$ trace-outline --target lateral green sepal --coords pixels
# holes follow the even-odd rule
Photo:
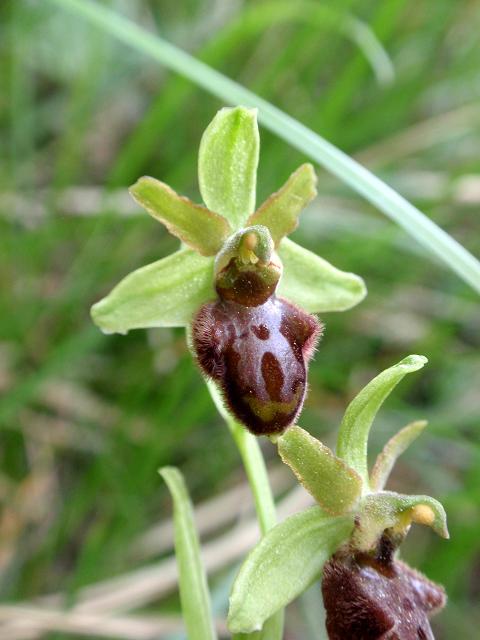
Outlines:
[[[347,310],[359,303],[366,296],[366,288],[362,279],[357,275],[339,270],[325,260],[288,239],[284,238],[280,245],[278,253],[284,268],[284,273],[278,288],[278,294],[291,301],[310,313],[317,313]]]
[[[267,532],[258,545],[253,549],[242,566],[233,586],[228,617],[228,628],[233,633],[250,633],[260,630],[265,621],[277,611],[292,601],[310,585],[314,580],[318,579],[324,564],[339,547],[348,540],[353,529],[353,516],[332,517],[323,513],[319,507],[313,507],[290,517]]]
[[[154,327],[183,327],[190,323],[194,314],[205,301],[216,298],[213,286],[213,258],[202,257],[191,249],[181,249],[174,254],[136,270],[127,276],[104,298],[94,305],[91,310],[92,320],[106,333],[127,333],[130,329]]]

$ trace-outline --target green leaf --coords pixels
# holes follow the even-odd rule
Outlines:
[[[265,225],[270,231],[276,247],[278,247],[282,238],[294,231],[298,225],[298,215],[317,194],[316,187],[317,178],[313,166],[305,163],[294,172],[280,190],[270,196],[248,220],[246,225]]]
[[[213,640],[217,637],[214,629],[207,581],[200,555],[200,546],[195,526],[193,509],[184,480],[178,469],[171,467],[164,467],[159,471],[166,483],[173,498],[174,507],[175,549],[179,575],[180,596],[183,616],[189,640]]]
[[[445,511],[441,503],[429,496],[415,496],[400,494],[393,492],[378,492],[365,497],[359,513],[359,525],[355,530],[352,542],[356,549],[367,551],[374,546],[385,529],[394,527],[400,531],[407,530],[412,521],[429,526],[440,536],[448,540],[449,536],[447,527]]]
[[[362,491],[362,481],[358,474],[342,460],[334,455],[330,449],[298,426],[292,426],[277,441],[278,449],[282,460],[290,467],[304,487],[308,490],[321,507],[331,515],[341,515],[352,510],[360,498]]]
[[[248,217],[255,210],[256,190],[256,177],[259,154],[259,135],[257,121],[257,110],[242,107],[220,109],[205,131],[200,144],[198,168],[200,191],[207,207],[227,219],[235,230],[243,227]]]
[[[240,570],[233,587],[228,618],[228,627],[232,633],[249,633],[259,630],[266,619],[293,600],[318,578],[324,564],[340,545],[347,541],[353,529],[353,517],[346,516],[334,517],[323,514],[319,507],[313,507],[307,510],[292,516],[269,531],[249,555]]]
[[[213,256],[220,250],[231,231],[228,222],[221,216],[200,205],[195,204],[185,197],[179,195],[167,185],[151,177],[143,176],[129,190],[134,199],[156,219],[163,223],[171,234],[175,236],[190,247],[205,256]]]
[[[278,253],[283,263],[284,273],[278,288],[279,295],[288,299],[307,311],[315,313],[346,310],[358,304],[366,295],[366,288],[362,279],[354,274],[341,271],[334,267],[325,260],[285,238],[281,243]]]
[[[427,421],[422,420],[420,421],[415,421],[407,425],[389,440],[377,458],[370,475],[370,484],[372,491],[379,491],[383,489],[387,481],[395,463],[398,458],[419,435],[420,435],[427,425]]]
[[[416,371],[424,366],[428,360],[424,356],[410,355],[395,365],[384,371],[371,381],[354,399],[347,408],[341,424],[337,442],[337,455],[344,459],[346,463],[358,472],[367,487],[369,482],[367,466],[367,451],[369,431],[377,412],[390,393],[406,374]]]
[[[128,275],[113,289],[109,295],[94,305],[91,311],[94,322],[106,333],[124,333],[133,328],[187,326],[196,312],[205,301],[216,298],[213,286],[213,258],[202,257],[190,249],[181,249],[172,255],[137,270]]]

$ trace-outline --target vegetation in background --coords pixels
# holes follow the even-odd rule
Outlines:
[[[194,167],[197,139],[220,102],[81,21],[45,3],[6,1],[0,8],[0,113],[2,168],[0,176],[0,323],[1,498],[4,506],[1,524],[2,634],[16,638],[5,604],[19,601],[31,607],[31,625],[51,638],[75,638],[80,622],[53,614],[49,621],[39,615],[35,598],[52,593],[98,617],[91,633],[108,634],[104,615],[121,602],[129,623],[110,631],[110,637],[158,637],[177,633],[179,604],[172,596],[176,582],[155,583],[158,562],[168,578],[171,549],[154,526],[166,519],[170,504],[155,469],[164,463],[180,465],[197,504],[232,490],[244,479],[235,452],[186,351],[182,332],[132,332],[126,337],[105,339],[89,324],[88,307],[129,271],[173,252],[176,243],[123,196],[127,186],[143,173],[160,176],[178,191],[198,200]],[[477,208],[479,203],[478,8],[470,2],[344,2],[345,8],[372,28],[391,58],[395,75],[391,83],[380,83],[363,51],[328,19],[324,25],[287,20],[276,24],[274,11],[257,29],[245,18],[255,2],[110,2],[111,7],[196,55],[285,110],[364,163],[413,202],[475,254],[479,253]],[[404,233],[337,181],[321,173],[318,197],[305,215],[294,239],[346,270],[364,275],[370,298],[346,316],[324,316],[328,331],[310,370],[310,392],[300,424],[316,425],[316,435],[330,445],[344,406],[372,375],[410,351],[428,354],[431,365],[419,381],[409,382],[387,404],[373,439],[373,449],[419,413],[429,420],[429,436],[401,460],[391,483],[403,491],[433,493],[448,509],[451,540],[446,546],[416,530],[404,553],[407,560],[447,587],[450,606],[434,621],[437,638],[474,637],[478,627],[480,455],[478,444],[479,314],[476,295],[456,277],[429,259]],[[244,552],[233,527],[237,514],[201,532],[220,560],[208,566],[213,579],[215,613],[224,615],[234,564]],[[278,188],[304,157],[263,131],[259,200]],[[306,594],[291,612],[290,637],[315,638],[318,594]],[[286,492],[289,482],[274,468],[277,495]],[[274,462],[273,448],[265,446],[266,456]],[[157,625],[150,636],[147,624]]]

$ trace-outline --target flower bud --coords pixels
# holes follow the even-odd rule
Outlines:
[[[382,639],[401,640],[435,640],[428,620],[446,604],[446,596],[443,588],[402,562],[394,559],[394,552],[398,542],[385,531],[374,554],[358,553],[339,551],[324,567],[322,590],[326,614],[326,623],[329,640],[378,640]]]

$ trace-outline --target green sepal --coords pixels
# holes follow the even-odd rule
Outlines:
[[[198,171],[200,191],[207,207],[227,219],[234,230],[240,229],[255,209],[257,168],[259,156],[259,136],[257,120],[257,110],[242,107],[220,109],[203,134],[199,150]]]
[[[137,181],[129,190],[134,199],[156,219],[165,225],[169,232],[193,249],[205,256],[213,256],[220,250],[231,231],[229,224],[222,216],[200,205],[194,203],[187,198],[179,195],[166,184],[152,177],[144,176]]]
[[[258,545],[253,549],[242,566],[233,586],[227,623],[231,633],[250,633],[259,630],[267,619],[294,599],[319,577],[324,564],[339,547],[348,540],[353,529],[353,516],[332,517],[323,513],[319,507],[313,507],[290,517],[266,533]]]
[[[317,194],[316,187],[317,178],[313,166],[309,164],[304,164],[297,169],[280,189],[269,197],[247,221],[247,225],[263,225],[269,229],[276,247],[280,244],[281,240],[295,230],[298,225],[298,215]]]
[[[366,296],[366,288],[362,279],[357,275],[339,270],[323,259],[308,250],[301,247],[287,238],[283,238],[278,253],[284,268],[284,274],[277,289],[279,295],[291,301],[310,313],[317,313],[335,311],[344,311],[358,304]]]
[[[159,471],[166,483],[172,496],[174,504],[175,553],[178,567],[180,596],[182,608],[182,616],[185,623],[187,633],[189,640],[216,640],[217,636],[214,629],[210,598],[207,580],[200,553],[200,545],[195,525],[193,507],[183,477],[177,468],[171,467],[163,467]]]
[[[129,274],[104,298],[94,305],[91,310],[92,320],[106,333],[127,333],[129,329],[154,327],[166,327],[187,326],[191,321],[194,314],[205,301],[216,298],[213,286],[213,258],[202,257],[190,249],[182,249],[167,257],[143,267]]]
[[[369,482],[367,464],[367,451],[369,431],[376,415],[381,406],[390,393],[406,374],[416,371],[424,366],[428,360],[424,356],[416,355],[410,355],[395,365],[384,371],[372,380],[354,399],[349,405],[343,417],[338,436],[336,453],[351,467],[360,475],[366,487]]]
[[[427,425],[427,421],[426,420],[415,421],[409,424],[402,429],[389,440],[377,458],[370,474],[370,486],[372,491],[381,491],[384,487],[394,466],[397,459],[408,447],[423,431]]]
[[[320,506],[331,515],[342,515],[353,509],[357,503],[362,493],[362,482],[360,476],[341,459],[335,456],[329,448],[298,426],[292,426],[277,441],[279,453],[282,459],[293,471],[301,483],[309,492]]]
[[[407,495],[384,491],[367,495],[364,499],[357,516],[357,525],[352,540],[352,545],[357,549],[363,551],[371,550],[377,543],[381,535],[385,529],[395,529],[400,533],[406,533],[411,522],[420,522],[415,517],[415,508],[420,506],[428,509],[428,513],[432,515],[431,521],[421,523],[430,526],[439,536],[448,539],[449,535],[447,527],[445,511],[441,503],[429,496],[419,495]]]

